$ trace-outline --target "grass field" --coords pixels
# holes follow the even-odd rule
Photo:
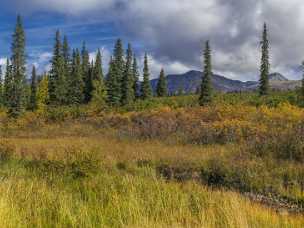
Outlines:
[[[178,97],[175,101],[171,98],[150,108],[139,106],[133,111],[124,110],[108,111],[98,113],[73,109],[48,112],[46,117],[35,113],[28,113],[17,120],[8,120],[4,114],[0,115],[1,128],[0,155],[0,215],[1,227],[258,227],[304,227],[304,218],[303,214],[304,196],[303,109],[285,102],[274,105],[252,105],[250,99],[244,103],[235,101],[204,108],[188,105],[193,97]],[[246,197],[246,193],[266,196],[276,202],[281,199],[286,200],[286,207],[278,204],[270,205],[266,203],[261,204]],[[233,101],[232,95],[228,95],[224,98]],[[296,207],[295,212],[287,206]],[[177,102],[175,106],[171,102]]]
[[[159,177],[154,167],[163,162],[175,164],[200,164],[211,157],[223,156],[229,152],[230,148],[225,146],[168,145],[158,141],[145,141],[118,139],[108,134],[95,133],[90,131],[90,136],[75,136],[75,131],[71,131],[69,137],[67,129],[61,129],[65,136],[53,137],[47,137],[43,131],[35,136],[10,137],[1,141],[1,149],[2,153],[0,195],[0,216],[2,223],[2,227],[157,227],[304,227],[304,217],[297,215],[277,214],[274,210],[251,202],[237,193],[225,190],[213,190],[191,180],[182,183],[174,182],[168,182]],[[139,161],[148,161],[152,163],[139,163]]]

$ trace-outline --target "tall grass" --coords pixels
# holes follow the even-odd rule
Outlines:
[[[0,211],[1,227],[300,227],[304,225],[304,218],[275,214],[273,211],[251,203],[237,194],[230,192],[212,191],[191,182],[183,184],[169,183],[157,178],[154,170],[150,168],[135,168],[130,171],[104,168],[100,166],[94,171],[87,170],[82,164],[72,166],[62,165],[62,170],[51,162],[46,165],[40,164],[47,161],[40,161],[32,162],[24,160],[10,160],[1,164],[2,180],[0,184]],[[86,175],[76,175],[80,169]]]
[[[278,214],[273,210],[251,202],[239,194],[222,190],[212,190],[192,181],[188,181],[183,183],[169,182],[159,177],[155,167],[160,164],[189,165],[193,167],[199,167],[212,158],[227,158],[233,155],[233,145],[227,147],[222,145],[205,147],[186,145],[167,145],[158,141],[144,141],[117,139],[110,135],[98,134],[88,137],[80,136],[76,137],[72,131],[70,136],[45,138],[36,136],[30,140],[26,137],[10,137],[3,141],[0,147],[2,158],[0,164],[0,213],[1,227],[302,227],[304,223],[304,217],[284,214]]]

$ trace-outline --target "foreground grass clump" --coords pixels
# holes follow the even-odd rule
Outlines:
[[[270,210],[251,203],[237,194],[232,192],[212,191],[191,182],[182,184],[174,183],[168,183],[158,178],[154,170],[148,167],[127,167],[118,169],[114,167],[104,166],[97,156],[79,151],[73,151],[72,160],[67,159],[61,162],[47,159],[35,160],[13,156],[1,162],[1,172],[2,180],[0,184],[0,218],[2,227],[139,227],[266,227],[300,227],[304,225],[304,218],[277,214]],[[87,167],[95,167],[93,170]]]

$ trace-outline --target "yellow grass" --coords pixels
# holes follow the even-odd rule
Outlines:
[[[65,128],[57,128],[59,137],[55,137],[56,133],[47,135],[46,131],[38,133],[21,134],[17,137],[11,137],[1,140],[2,149],[8,147],[13,149],[14,157],[8,161],[1,162],[0,203],[0,215],[1,227],[245,227],[304,227],[304,220],[303,216],[279,215],[272,210],[253,203],[236,193],[210,190],[197,183],[189,182],[181,184],[173,182],[169,183],[157,177],[153,167],[139,167],[135,164],[140,160],[155,162],[165,161],[173,163],[189,163],[198,164],[211,157],[228,156],[230,151],[237,148],[233,145],[215,146],[172,145],[157,141],[145,141],[118,139],[113,137],[109,134],[103,134],[83,128],[83,132],[90,132],[89,136],[77,136],[75,129],[74,125],[73,130]],[[85,177],[74,177],[75,168],[87,173]],[[118,162],[126,165],[125,169],[116,169]],[[52,162],[57,162],[64,167],[61,171]],[[86,162],[93,165],[94,169],[86,166]]]

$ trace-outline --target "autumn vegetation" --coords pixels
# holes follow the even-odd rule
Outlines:
[[[88,106],[50,109],[46,112],[28,112],[16,120],[10,119],[4,111],[1,115],[1,171],[3,179],[0,196],[1,202],[0,217],[4,219],[6,227],[15,226],[27,227],[32,226],[44,227],[49,226],[57,226],[76,227],[80,225],[88,227],[104,226],[113,227],[159,227],[174,226],[197,227],[270,227],[303,227],[304,186],[303,119],[304,112],[297,102],[297,93],[291,92],[273,94],[266,100],[253,93],[243,94],[218,94],[213,99],[222,101],[215,105],[200,107],[197,103],[198,96],[187,96],[164,98],[154,98],[148,102],[140,101],[132,107],[100,110],[93,106]],[[249,196],[264,196],[269,202],[260,202]]]
[[[295,91],[272,91],[269,85],[269,43],[265,24],[262,43],[261,77],[259,91],[227,93],[221,93],[212,89],[212,51],[210,43],[206,41],[204,53],[204,71],[199,95],[169,96],[164,68],[162,69],[156,91],[151,89],[148,54],[144,56],[143,81],[139,82],[139,72],[136,58],[129,43],[125,54],[122,41],[117,40],[107,74],[103,70],[101,50],[97,50],[95,60],[91,63],[84,43],[81,51],[74,49],[71,56],[66,36],[61,43],[60,31],[56,35],[51,70],[39,76],[34,66],[31,73],[31,83],[26,83],[24,40],[24,31],[19,16],[13,39],[12,58],[7,60],[7,67],[1,87],[0,132],[0,215],[1,227],[304,227],[304,118],[303,87]]]

